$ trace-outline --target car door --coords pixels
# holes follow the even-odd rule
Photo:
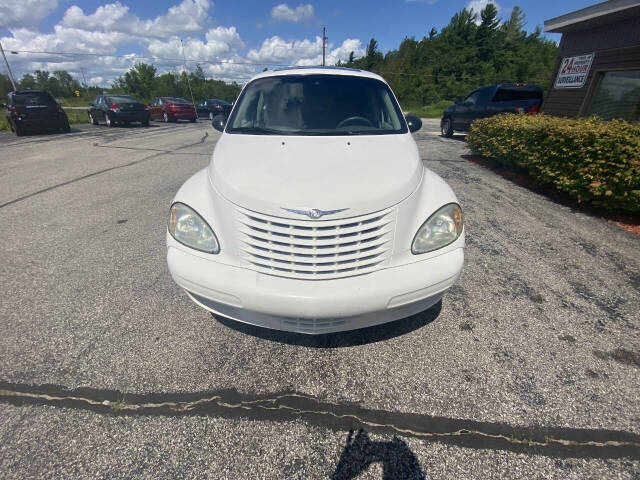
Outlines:
[[[162,98],[158,98],[157,100],[156,107],[156,119],[160,121],[163,117],[164,109],[164,102]]]
[[[471,128],[470,127],[474,120],[491,116],[492,113],[490,112],[489,107],[491,97],[490,94],[495,90],[491,87],[484,87],[475,91],[479,94],[474,104],[470,106],[468,112],[468,116],[469,122],[467,128]]]
[[[207,101],[203,100],[198,103],[196,108],[198,117],[204,117],[208,116],[208,113],[206,109],[206,102]]]
[[[106,108],[106,102],[105,97],[101,95],[98,100],[95,111],[96,113],[95,119],[100,122],[105,120]]]
[[[100,97],[98,96],[95,98],[94,98],[88,108],[88,113],[95,119],[97,119],[96,112],[96,106],[98,101]]]
[[[476,90],[466,97],[462,103],[457,106],[454,121],[454,129],[459,130],[468,130],[470,124],[472,120],[472,110],[480,98],[481,94],[480,90]]]

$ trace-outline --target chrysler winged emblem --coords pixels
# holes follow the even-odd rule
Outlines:
[[[348,210],[349,208],[338,209],[330,210],[324,210],[313,208],[308,208],[292,209],[281,207],[283,210],[287,211],[301,215],[305,215],[312,219],[318,219],[322,217],[322,216],[334,214],[344,211]]]

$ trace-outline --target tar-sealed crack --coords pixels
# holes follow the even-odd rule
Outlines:
[[[0,382],[0,401],[15,405],[43,405],[93,411],[100,414],[127,416],[134,415],[175,416],[209,416],[227,418],[245,418],[263,421],[283,421],[302,420],[310,424],[338,431],[361,429],[384,434],[400,435],[476,449],[503,450],[554,457],[593,458],[627,458],[640,459],[640,435],[625,431],[533,426],[514,426],[503,423],[484,422],[362,408],[358,404],[326,402],[309,395],[293,392],[284,392],[267,395],[243,394],[233,390],[177,394],[129,394],[116,391],[85,388],[70,390],[54,385],[25,385]]]

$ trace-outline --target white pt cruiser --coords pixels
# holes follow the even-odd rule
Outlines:
[[[465,239],[462,214],[456,196],[444,180],[424,166],[410,132],[422,127],[418,117],[404,117],[390,88],[380,76],[368,72],[341,68],[304,68],[266,72],[255,76],[243,89],[228,119],[216,116],[212,126],[223,132],[215,147],[209,166],[195,174],[180,188],[171,207],[167,238],[167,262],[173,279],[200,306],[223,317],[267,328],[313,334],[350,330],[388,322],[421,312],[436,304],[459,277],[463,264]]]

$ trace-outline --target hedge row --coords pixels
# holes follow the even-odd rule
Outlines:
[[[523,169],[541,183],[551,185],[569,194],[580,202],[588,202],[608,209],[625,210],[631,212],[640,212],[640,125],[618,120],[605,122],[592,118],[569,119],[544,115],[522,115],[507,114],[474,121],[466,140],[473,151],[483,156],[494,159],[505,165],[514,165]]]

